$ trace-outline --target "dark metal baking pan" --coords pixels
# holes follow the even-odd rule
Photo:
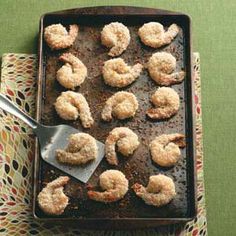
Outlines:
[[[84,94],[90,105],[92,114],[95,120],[94,126],[86,131],[100,141],[104,142],[110,130],[117,126],[125,126],[130,128],[139,135],[141,145],[133,156],[125,160],[120,157],[120,163],[116,168],[124,173],[129,180],[130,187],[137,182],[146,185],[150,175],[161,173],[171,177],[176,184],[177,196],[168,205],[158,208],[146,205],[143,201],[135,196],[131,188],[123,199],[114,203],[105,204],[89,200],[86,194],[89,187],[98,185],[98,176],[105,170],[115,168],[107,163],[104,159],[86,185],[72,178],[65,188],[65,193],[70,199],[70,203],[61,216],[57,217],[45,215],[39,208],[36,200],[39,192],[47,183],[64,173],[49,165],[40,158],[36,143],[36,148],[34,168],[34,186],[33,213],[35,218],[49,222],[69,222],[81,227],[98,228],[131,228],[152,227],[162,224],[178,223],[185,222],[193,218],[196,213],[196,203],[195,198],[196,194],[195,153],[195,136],[192,71],[191,52],[191,29],[189,16],[183,14],[156,9],[131,7],[112,6],[114,7],[98,7],[75,9],[44,14],[40,20],[38,86],[37,107],[37,120],[47,125],[53,125],[67,123],[79,129],[84,130],[79,121],[67,122],[59,118],[54,109],[53,105],[58,95],[65,90],[55,79],[56,71],[62,66],[57,57],[66,51],[70,52],[82,59],[88,70],[88,77],[81,87],[76,90]],[[133,92],[139,100],[140,108],[134,118],[127,121],[114,120],[110,123],[101,122],[101,111],[107,98],[118,90],[105,85],[102,78],[101,69],[104,61],[109,60],[108,49],[101,45],[100,34],[103,25],[117,21],[122,22],[129,28],[131,35],[131,42],[127,50],[120,56],[131,65],[137,62],[145,63],[152,53],[159,51],[171,52],[177,58],[177,69],[185,69],[186,77],[183,83],[172,86],[180,96],[181,104],[179,112],[173,118],[159,122],[148,120],[145,115],[145,111],[150,107],[150,96],[158,87],[150,78],[146,69],[137,81],[123,90]],[[178,132],[185,134],[187,146],[182,151],[182,158],[174,168],[162,168],[152,163],[147,144],[158,134]],[[159,49],[152,49],[143,45],[137,34],[138,28],[149,21],[156,21],[161,23],[166,27],[173,23],[179,24],[180,33],[172,43]],[[78,24],[80,28],[79,35],[71,48],[52,52],[43,40],[43,31],[45,27],[54,23],[61,23],[66,26],[72,23]]]

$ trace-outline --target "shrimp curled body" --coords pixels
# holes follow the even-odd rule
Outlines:
[[[172,179],[164,175],[159,174],[159,175],[150,176],[149,178],[149,182],[146,188],[142,185],[137,183],[132,186],[133,189],[137,196],[138,196],[143,199],[146,204],[151,205],[158,207],[168,204],[175,196],[176,194],[175,189],[175,185]]]
[[[79,29],[77,25],[70,25],[69,27],[69,31],[68,33],[65,27],[64,27],[60,24],[54,24],[45,28],[44,33],[44,38],[50,48],[55,50],[67,48],[71,46],[74,42],[78,34]]]
[[[82,94],[70,91],[65,91],[67,92],[62,92],[62,93],[57,99],[55,104],[55,108],[58,114],[62,119],[67,120],[75,120],[80,116],[81,121],[84,128],[89,128],[93,125],[94,121],[91,115],[90,109],[88,104],[85,98]]]
[[[89,192],[88,190],[88,197],[93,200],[103,202],[112,202],[117,201],[123,198],[127,192],[129,183],[125,176],[121,171],[115,170],[107,170],[100,175],[99,179],[99,183],[104,192],[99,192],[90,190]]]
[[[151,152],[152,160],[159,165],[164,167],[168,167],[172,166],[176,164],[180,158],[181,154],[180,149],[185,147],[185,136],[181,134],[177,133],[173,133],[175,134],[164,134],[157,137],[151,142],[149,146]]]
[[[66,185],[70,178],[66,176],[62,176],[47,184],[45,188],[41,189],[43,190],[38,194],[38,198],[37,198],[39,206],[46,214],[53,215],[59,215],[63,213],[65,208],[68,204],[69,198],[64,194],[63,190],[63,186]]]
[[[133,66],[130,66],[126,64],[122,58],[118,58],[114,59],[111,59],[105,62],[102,71],[103,76],[105,83],[113,87],[115,87],[122,88],[127,86],[134,82],[139,76],[143,68],[143,66],[142,65],[138,63]]]
[[[146,45],[154,48],[158,48],[164,45],[169,44],[170,44],[172,40],[176,37],[179,31],[179,29],[177,25],[175,24],[170,25],[170,26],[165,33],[165,31],[163,25],[157,22],[150,22],[145,24],[140,28],[139,29],[138,33],[142,42]]]
[[[114,22],[107,25],[105,25],[101,33],[101,41],[103,45],[109,48],[111,48],[108,54],[108,55],[113,57],[115,56],[119,56],[124,51],[125,51],[128,46],[130,42],[130,34],[128,28],[121,23],[117,22]]]
[[[152,55],[149,60],[147,66],[149,73],[151,77],[157,84],[167,86],[174,84],[181,83],[183,80],[185,76],[185,71],[175,72],[174,71],[176,68],[176,58],[169,53],[163,52],[157,52]]]
[[[69,138],[69,143],[65,151],[60,149],[56,150],[56,155],[57,159],[59,162],[73,165],[77,165],[84,164],[88,162],[96,159],[98,154],[98,148],[96,142],[96,141],[91,135],[84,133],[79,133],[75,134],[72,134]]]
[[[125,92],[121,91],[116,93],[107,100],[102,112],[102,119],[106,121],[111,121],[113,116],[121,120],[132,117],[134,116],[138,108],[138,102],[134,94],[129,92]]]
[[[180,103],[179,95],[175,91],[174,89],[166,87],[162,87],[158,89],[157,90],[152,96],[151,99],[152,103],[156,106],[156,108],[152,108],[147,110],[146,114],[152,119],[159,119],[157,120],[169,118],[176,114],[178,112]]]
[[[114,128],[109,134],[106,140],[105,145],[105,152],[106,158],[109,164],[114,165],[118,165],[118,160],[116,152],[116,145],[117,147],[118,152],[119,152],[125,156],[128,156],[132,154],[136,150],[140,143],[139,142],[138,137],[133,131],[128,128],[124,127],[117,127],[119,128]]]
[[[63,53],[65,54],[61,55],[59,59],[65,62],[66,64],[61,67],[57,72],[57,76],[56,77],[59,83],[63,86],[68,89],[75,89],[75,87],[80,86],[84,81],[87,75],[87,69],[85,65],[76,57],[73,54],[69,53]]]

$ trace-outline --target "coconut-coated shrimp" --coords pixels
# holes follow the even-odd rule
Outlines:
[[[168,86],[174,84],[181,83],[183,80],[185,76],[185,72],[184,71],[174,72],[176,68],[176,58],[169,53],[165,52],[157,52],[152,55],[149,60],[147,66],[149,73],[151,77],[157,84],[162,85]]]
[[[183,134],[175,133],[173,134],[164,134],[157,137],[151,142],[149,146],[152,158],[153,161],[159,165],[164,167],[168,167],[172,166],[176,164],[180,158],[181,155],[180,148],[184,148],[186,144],[185,143],[185,137]]]
[[[55,106],[55,108],[58,114],[62,119],[67,120],[76,120],[79,116],[81,121],[84,128],[89,128],[93,125],[94,121],[91,115],[90,109],[88,104],[85,98],[82,94],[75,92],[69,91],[65,91],[67,92],[62,92],[60,96],[56,99]]]
[[[78,34],[79,28],[78,26],[74,24],[69,26],[69,31],[68,33],[65,27],[64,27],[60,24],[53,24],[51,25],[46,27],[44,31],[44,38],[50,48],[55,50],[67,48],[71,46],[74,42]]]
[[[132,155],[133,153],[138,147],[140,143],[138,139],[138,137],[133,131],[128,128],[124,127],[117,127],[119,128],[114,128],[109,134],[105,142],[105,153],[107,161],[112,165],[118,165],[118,160],[116,152],[116,145],[117,147],[117,151],[121,153],[122,155],[127,156]]]
[[[101,187],[104,192],[99,192],[90,190],[89,192],[88,190],[88,197],[93,200],[103,202],[114,202],[119,200],[123,198],[127,192],[129,183],[125,176],[121,171],[115,170],[108,170],[104,172],[99,176],[99,183]]]
[[[53,215],[59,215],[63,213],[65,208],[68,204],[69,198],[64,194],[63,190],[63,186],[66,185],[70,178],[66,176],[62,176],[47,184],[45,188],[43,188],[41,192],[38,194],[38,198],[37,198],[39,206],[46,214]]]
[[[175,196],[176,194],[175,189],[175,185],[172,179],[171,178],[161,174],[157,175],[151,176],[149,178],[149,182],[146,188],[142,185],[137,183],[132,186],[133,189],[137,196],[138,196],[143,199],[146,204],[151,205],[158,207],[168,204]]]
[[[176,37],[179,32],[179,29],[177,25],[175,24],[170,25],[166,32],[163,26],[163,25],[157,22],[151,22],[144,24],[138,31],[138,35],[139,35],[142,42],[146,45],[154,48],[158,48],[164,45],[170,44],[172,40]]]
[[[127,86],[134,82],[139,76],[142,71],[143,67],[140,63],[135,64],[134,66],[130,66],[126,64],[124,60],[121,58],[117,58],[115,59],[111,59],[105,62],[102,71],[103,76],[105,83],[113,87],[115,87],[122,88]]]
[[[105,25],[101,33],[101,41],[103,45],[109,48],[111,48],[108,54],[108,55],[113,57],[115,56],[119,56],[124,51],[125,51],[128,46],[130,42],[130,35],[129,31],[127,27],[121,23],[117,22],[114,22],[107,25]]]
[[[78,134],[74,134],[70,135],[69,139],[69,143],[66,149],[65,150],[61,150],[61,149],[56,150],[56,157],[59,162],[73,165],[77,165],[84,164],[88,162],[96,159],[98,154],[98,148],[96,142],[96,141],[91,135],[84,133],[76,133]]]
[[[138,108],[138,103],[137,99],[133,93],[121,91],[116,93],[109,98],[106,102],[101,115],[103,120],[107,121],[111,121],[113,116],[121,120],[132,117],[134,116]]]
[[[154,105],[157,108],[152,108],[147,110],[146,114],[152,119],[159,119],[157,120],[169,118],[176,114],[178,112],[180,103],[179,95],[175,91],[174,89],[166,87],[162,87],[158,89],[157,90],[153,95],[152,94],[151,100]]]
[[[75,89],[75,87],[80,86],[84,81],[87,75],[87,69],[85,65],[83,64],[81,60],[80,60],[72,54],[70,53],[65,53],[58,58],[67,64],[64,64],[57,72],[56,78],[61,85],[68,89]]]

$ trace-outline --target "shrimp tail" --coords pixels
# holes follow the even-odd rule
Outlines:
[[[175,114],[172,113],[172,109],[171,109],[167,107],[163,108],[151,108],[146,111],[147,116],[151,118],[152,119],[164,119],[169,118]]]
[[[164,40],[163,40],[164,42],[162,43],[167,44],[171,43],[172,40],[176,37],[179,32],[179,29],[177,25],[175,24],[171,24],[173,25],[170,25],[168,29],[164,34]]]
[[[142,71],[143,69],[143,65],[139,63],[135,64],[132,68],[132,72],[134,77],[138,77]]]
[[[115,142],[114,144],[107,146],[106,147],[106,158],[109,164],[114,165],[118,165],[118,160],[117,155],[115,151],[115,144],[116,146]]]
[[[113,46],[110,50],[108,54],[109,56],[114,57],[117,55],[119,55],[125,50],[122,48],[122,44],[118,44],[118,45]]]
[[[66,62],[70,64],[72,62],[68,59],[70,58],[70,53],[63,53],[59,58],[60,61]]]
[[[102,202],[112,202],[117,201],[117,199],[115,191],[111,191],[99,192],[90,190],[89,192],[88,190],[88,196],[90,199]]]
[[[74,56],[73,54],[69,53],[64,53],[59,57],[59,61],[60,60],[66,63],[71,64],[74,68],[73,67],[74,71],[76,66],[77,67],[81,64],[84,66],[79,59]]]
[[[69,30],[67,38],[67,44],[68,44],[72,45],[76,38],[78,34],[79,28],[77,25],[70,25],[69,28]]]
[[[158,77],[158,79],[156,79],[156,82],[160,84],[160,85],[169,86],[173,84],[176,84],[182,82],[185,76],[185,72],[183,71],[179,71],[181,72],[176,72],[171,74],[161,73],[161,71]]]
[[[139,195],[144,191],[144,187],[140,184],[136,183],[131,187],[137,195]]]
[[[180,147],[180,148],[184,148],[186,146],[185,135],[181,134],[173,134],[173,136],[170,136],[169,141],[174,143]]]
[[[62,176],[57,179],[47,184],[47,187],[56,188],[62,187],[63,186],[67,184],[70,179],[68,176]]]
[[[101,115],[102,119],[102,120],[107,121],[111,121],[112,119],[112,105],[108,104],[107,103],[102,111]]]
[[[185,76],[185,72],[183,71],[179,71],[181,72],[176,72],[171,74],[172,84],[175,83],[177,83],[182,82]]]
[[[105,144],[105,148],[106,158],[109,164],[114,165],[118,165],[118,160],[116,152],[116,143],[119,137],[116,135],[109,135],[107,139]]]
[[[75,39],[78,34],[79,30],[79,26],[74,24],[69,26],[69,30],[68,34],[69,34],[71,38]]]

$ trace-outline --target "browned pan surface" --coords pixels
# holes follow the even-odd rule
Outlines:
[[[191,72],[191,66],[189,58],[189,40],[185,22],[181,18],[164,15],[135,17],[131,15],[119,16],[87,16],[71,15],[66,13],[58,16],[49,15],[45,17],[43,28],[52,23],[61,23],[65,25],[76,23],[80,25],[79,35],[71,48],[61,51],[51,51],[43,42],[41,55],[42,59],[42,75],[39,79],[43,81],[39,105],[41,111],[40,115],[42,124],[53,125],[66,123],[90,134],[100,141],[104,142],[109,132],[115,127],[123,126],[131,128],[140,138],[141,144],[132,157],[126,158],[120,157],[118,167],[110,166],[104,159],[99,166],[87,184],[83,184],[73,178],[65,188],[65,193],[70,199],[70,203],[61,217],[66,218],[135,218],[175,218],[184,219],[192,217],[194,213],[194,170],[192,121]],[[105,102],[111,95],[120,90],[105,85],[101,74],[103,62],[109,59],[108,49],[102,46],[100,40],[100,33],[103,25],[114,21],[122,22],[129,28],[131,35],[131,42],[128,48],[120,57],[132,65],[137,62],[145,64],[152,53],[159,51],[169,52],[177,58],[177,70],[184,69],[187,73],[187,77],[184,83],[172,86],[180,95],[181,105],[178,114],[170,119],[163,121],[152,121],[145,116],[146,109],[151,108],[150,97],[158,87],[149,76],[147,70],[144,70],[140,77],[132,85],[122,90],[133,92],[139,101],[139,110],[134,118],[123,121],[114,120],[109,123],[101,121],[101,112]],[[175,182],[177,194],[173,201],[169,204],[160,208],[146,205],[141,199],[136,197],[131,187],[122,200],[114,203],[105,204],[89,200],[86,194],[88,189],[97,188],[99,174],[108,169],[117,169],[122,171],[129,180],[130,188],[136,181],[146,186],[150,175],[162,173],[172,178]],[[55,111],[53,104],[64,88],[55,80],[56,72],[62,65],[57,58],[65,51],[70,52],[79,57],[88,68],[88,76],[83,85],[75,90],[85,95],[88,101],[95,123],[91,129],[84,129],[79,120],[72,122],[67,122],[59,118]],[[172,168],[164,169],[152,162],[148,147],[149,142],[156,136],[165,133],[173,133],[178,132],[185,134],[187,138],[187,148],[182,150],[182,157],[178,164]],[[157,49],[152,49],[142,44],[137,34],[138,29],[144,22],[157,21],[168,27],[172,23],[177,23],[181,29],[179,34],[170,45]],[[62,172],[40,160],[36,171],[38,178],[37,192],[50,181],[63,174]],[[36,203],[36,215],[41,218],[48,218],[38,208]]]

